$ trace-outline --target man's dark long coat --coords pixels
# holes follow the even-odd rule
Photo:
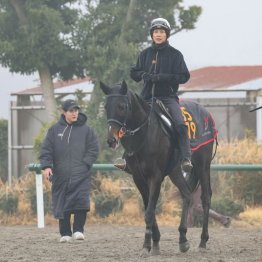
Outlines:
[[[64,211],[81,210],[90,210],[90,201],[89,197],[90,191],[91,174],[90,170],[93,164],[96,160],[99,152],[99,147],[97,138],[93,129],[86,124],[87,119],[85,115],[79,112],[78,120],[71,125],[66,122],[64,115],[62,115],[59,121],[49,129],[45,139],[43,142],[40,155],[40,162],[43,170],[44,168],[51,167],[53,171],[52,182],[52,204],[54,217],[59,219],[64,217]]]

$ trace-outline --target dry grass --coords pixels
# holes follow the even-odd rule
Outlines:
[[[141,206],[141,201],[138,192],[130,178],[128,179],[120,179],[114,180],[111,178],[99,176],[99,190],[105,192],[109,192],[123,199],[123,207],[122,211],[108,216],[107,218],[101,218],[96,215],[93,198],[91,196],[91,210],[88,216],[88,223],[106,223],[132,225],[144,225],[144,215]],[[4,225],[8,224],[16,225],[14,224],[28,225],[37,224],[36,216],[32,214],[30,203],[26,194],[30,186],[34,185],[35,181],[32,173],[22,176],[19,180],[13,181],[12,188],[0,181],[0,193],[4,194],[15,193],[19,195],[18,211],[13,215],[7,215],[0,210],[0,224]],[[234,141],[229,144],[224,142],[220,142],[214,162],[223,164],[227,163],[256,164],[261,164],[262,160],[262,145],[257,143],[251,139],[246,139],[242,141]],[[180,205],[177,190],[171,184],[170,180],[166,180],[163,184],[161,199],[162,203],[162,212],[156,216],[160,225],[178,225],[180,221]],[[251,226],[262,227],[262,206],[248,207],[244,212],[240,214],[238,219],[232,221],[232,226],[242,227]],[[45,216],[45,224],[56,224],[57,222],[50,213]],[[44,190],[50,190],[50,183],[44,183]]]
[[[247,139],[243,140],[235,140],[230,143],[227,143],[223,141],[219,143],[216,156],[215,157],[214,162],[221,164],[261,164],[262,162],[262,144],[258,144],[255,140],[251,139]]]

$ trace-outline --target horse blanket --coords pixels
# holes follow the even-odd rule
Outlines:
[[[215,126],[215,123],[210,113],[203,107],[197,103],[189,100],[180,100],[180,108],[186,125],[188,129],[188,135],[190,142],[191,151],[193,152],[205,145],[212,142],[216,139],[218,131]],[[157,107],[155,107],[155,111],[159,117],[163,113],[168,119],[172,119],[168,112],[168,110],[158,98],[156,101]],[[169,129],[169,132],[173,133],[171,126],[171,121],[169,125],[163,120],[165,128]]]
[[[185,123],[188,129],[188,136],[190,140],[190,144],[192,152],[196,151],[198,149],[204,145],[212,142],[216,139],[218,131],[215,126],[215,123],[210,113],[203,107],[196,103],[192,101],[186,100],[180,100],[181,110],[184,117]]]

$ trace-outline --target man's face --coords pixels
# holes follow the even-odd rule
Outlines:
[[[77,121],[78,116],[79,112],[79,109],[78,108],[75,108],[71,109],[67,111],[64,112],[64,115],[66,120],[68,124],[72,124],[72,123]]]
[[[157,44],[161,44],[165,42],[167,39],[166,31],[163,29],[154,29],[152,37],[153,37],[153,41]]]

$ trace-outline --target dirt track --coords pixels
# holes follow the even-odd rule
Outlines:
[[[183,261],[193,261],[228,262],[233,261],[238,262],[243,261],[247,262],[256,261],[262,261],[262,228],[258,229],[210,228],[210,238],[206,251],[202,252],[198,251],[198,246],[201,232],[199,228],[190,228],[188,232],[188,237],[191,247],[187,253],[180,253],[178,245],[178,234],[177,227],[160,226],[162,236],[161,241],[161,255],[156,257],[140,258],[140,252],[142,247],[144,231],[144,227],[138,226],[98,225],[87,225],[85,235],[87,236],[85,241],[62,244],[58,243],[58,230],[56,226],[48,226],[43,229],[39,229],[34,226],[1,226],[0,243],[0,262],[48,261],[50,262],[65,261],[74,261],[78,262],[87,261],[97,261],[101,262],[110,261],[123,261],[127,262],[136,261],[159,261],[163,262],[174,261],[178,262]]]

